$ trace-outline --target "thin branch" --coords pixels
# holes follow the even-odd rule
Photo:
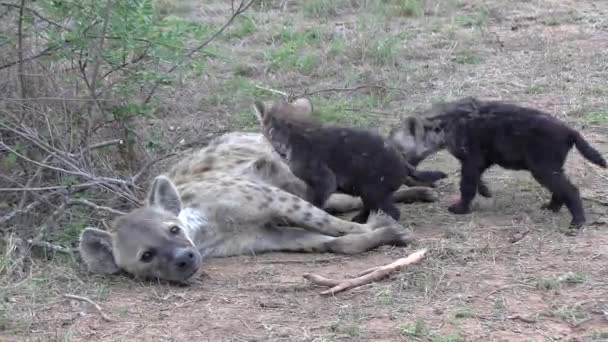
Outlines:
[[[232,15],[224,25],[217,31],[201,44],[195,48],[186,55],[187,58],[179,63],[176,64],[167,71],[167,75],[173,72],[186,62],[186,61],[191,59],[193,55],[201,50],[210,43],[223,33],[225,29],[229,27],[238,16],[246,11],[256,0],[241,0],[236,10],[233,8]],[[161,80],[157,80],[142,103],[147,104],[152,98],[157,89],[161,85]]]
[[[44,241],[40,241],[29,239],[26,243],[33,247],[37,247],[43,249],[47,251],[51,251],[59,253],[72,255],[73,254],[73,250],[60,246],[52,244],[48,242]]]
[[[46,18],[36,11],[30,8],[24,6],[24,1],[21,1],[21,6],[19,5],[4,2],[0,2],[0,6],[4,6],[8,8],[16,8],[20,10],[21,11],[25,10],[34,15],[34,16],[47,23],[58,28],[65,29],[63,30],[69,31],[69,29]]]
[[[381,89],[385,90],[390,88],[381,85],[377,85],[385,80],[376,81],[350,88],[332,88],[322,89],[314,91],[309,92],[308,90],[298,97],[303,96],[309,96],[327,92],[354,92],[362,89],[371,88]]]
[[[18,71],[20,86],[21,94],[21,98],[26,98],[26,89],[24,69],[23,62],[23,18],[25,6],[25,0],[21,0],[21,4],[19,9],[19,13],[17,39],[17,44],[18,66]]]
[[[22,209],[18,209],[11,212],[7,214],[0,218],[0,226],[8,222],[14,217],[18,214],[26,214],[42,204],[43,200],[46,201],[52,196],[57,194],[57,192],[51,192],[53,193],[49,193],[42,196],[42,199],[37,200],[32,202]],[[0,189],[1,192],[3,190],[1,189]],[[24,191],[28,191],[30,190],[26,190]]]
[[[50,165],[41,163],[33,160],[19,153],[12,149],[2,142],[0,140],[0,145],[17,156],[29,162],[42,167],[53,170],[73,175],[80,176],[84,178],[100,182],[100,183],[105,182],[105,183],[118,184],[131,185],[131,182],[119,179],[101,176],[101,177],[96,176],[80,171],[74,171],[68,170]]]
[[[277,90],[270,88],[265,87],[258,85],[254,85],[254,87],[268,92],[277,94],[281,95],[288,98],[289,94],[279,90]]]
[[[123,144],[125,140],[121,139],[112,139],[114,140],[110,140],[90,145],[83,149],[80,153],[80,155],[84,154],[84,153],[92,150],[101,148],[109,146]],[[77,155],[73,154],[69,155],[74,157]]]
[[[21,154],[8,146],[8,145],[4,144],[4,142],[0,141],[0,145],[17,156],[29,162],[38,166],[57,171],[69,174],[86,177],[87,175],[83,172],[67,170],[65,169],[53,166],[39,162],[33,160]]]
[[[67,189],[75,190],[79,190],[93,186],[100,185],[100,182],[88,182],[72,185],[61,185],[55,186],[35,187],[25,188],[27,187],[11,188],[0,188],[0,192],[11,192],[34,191],[40,191],[63,190],[69,190]]]
[[[31,61],[41,57],[47,56],[52,54],[53,52],[62,48],[68,43],[66,42],[67,43],[59,46],[49,46],[39,53],[35,55],[25,58],[21,60],[13,61],[0,66],[0,70],[2,70],[11,67],[20,63],[23,63]]]
[[[103,311],[99,305],[90,299],[86,297],[76,295],[68,294],[63,294],[64,297],[72,299],[86,302],[90,304],[95,308],[98,313],[102,318],[104,320],[107,322],[113,322],[114,320],[105,315]]]
[[[125,215],[126,213],[109,207],[103,206],[98,205],[85,199],[71,199],[68,201],[68,205],[85,205],[97,210],[105,211],[113,214],[120,215]]]
[[[170,153],[149,161],[131,178],[131,182],[132,184],[136,184],[145,173],[150,170],[151,167],[156,163],[170,157],[177,155],[177,153]]]

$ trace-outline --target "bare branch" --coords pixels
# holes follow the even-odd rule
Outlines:
[[[37,207],[45,201],[48,201],[49,198],[57,194],[57,192],[54,192],[43,195],[42,198],[32,202],[26,206],[22,209],[18,209],[11,212],[7,214],[0,218],[0,226],[1,226],[7,222],[8,222],[14,217],[18,214],[26,214],[31,211]],[[3,190],[1,189],[0,189],[1,192]],[[25,190],[28,191],[30,190]]]
[[[353,288],[368,284],[381,279],[405,266],[421,261],[426,253],[428,249],[422,249],[411,254],[405,258],[401,258],[387,265],[371,268],[361,272],[359,274],[356,278],[342,280],[330,279],[314,274],[307,274],[303,275],[304,278],[318,285],[332,287],[328,290],[321,292],[321,295],[326,295],[333,294]]]
[[[40,248],[46,251],[50,251],[57,252],[59,253],[72,255],[73,254],[73,250],[60,246],[52,244],[48,242],[44,241],[39,241],[30,239],[26,242],[31,246]]]
[[[74,190],[78,190],[86,188],[97,185],[100,185],[100,182],[86,182],[88,183],[83,183],[72,185],[47,186],[45,187],[32,187],[28,188],[24,187],[14,188],[0,188],[0,192],[12,192],[33,191],[40,191],[63,190],[67,190],[69,189]]]
[[[108,322],[113,322],[114,320],[105,315],[100,306],[90,299],[86,297],[76,295],[68,294],[64,294],[63,296],[67,298],[73,299],[86,302],[92,305],[96,310],[102,318],[104,320]]]
[[[36,59],[42,57],[50,55],[57,50],[58,50],[64,47],[67,43],[67,41],[65,44],[58,46],[50,46],[46,48],[42,51],[37,54],[34,55],[20,60],[10,62],[3,65],[0,65],[0,70],[2,70],[11,67],[20,63],[23,63],[31,61]]]
[[[371,88],[381,89],[386,90],[390,88],[377,84],[385,81],[383,80],[376,81],[350,88],[332,88],[322,89],[314,91],[305,91],[302,95],[298,95],[298,97],[303,96],[309,96],[327,92],[354,92],[362,89]]]
[[[68,202],[69,205],[77,205],[79,204],[88,206],[97,210],[105,211],[113,214],[120,215],[125,215],[126,213],[109,207],[103,206],[98,205],[85,199],[70,199]]]
[[[272,93],[278,94],[283,96],[288,98],[289,94],[279,90],[277,90],[270,88],[265,87],[258,85],[254,85],[255,87],[256,88]]]
[[[20,86],[21,94],[21,98],[26,98],[26,92],[25,75],[23,65],[23,17],[25,5],[25,0],[21,0],[21,4],[19,9],[19,13],[17,39],[17,44],[18,66],[18,71]]]
[[[36,17],[45,22],[53,26],[69,31],[69,29],[46,18],[36,11],[30,8],[24,6],[24,1],[22,1],[20,5],[13,4],[4,2],[0,2],[0,6],[3,6],[9,8],[16,8],[20,10],[21,11],[27,11],[32,14]]]
[[[136,184],[145,173],[150,170],[151,167],[156,163],[167,158],[177,155],[177,153],[170,153],[155,159],[151,160],[144,165],[131,179],[132,184]]]

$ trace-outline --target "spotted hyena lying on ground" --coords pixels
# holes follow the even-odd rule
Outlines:
[[[189,155],[173,166],[167,174],[154,178],[145,206],[118,218],[112,226],[111,233],[90,227],[84,230],[80,239],[80,254],[90,271],[98,273],[114,273],[122,270],[140,277],[182,281],[191,277],[201,266],[203,256],[216,257],[275,251],[324,252],[355,254],[387,244],[403,245],[413,240],[410,232],[385,215],[373,215],[366,224],[354,223],[337,218],[301,199],[306,191],[306,185],[295,177],[273,152],[260,133],[230,133],[217,138],[205,148]],[[435,201],[437,196],[428,188],[411,188],[394,195],[395,200],[404,202]],[[325,207],[327,211],[338,212],[356,209],[362,205],[358,199],[337,194],[332,196]]]
[[[278,101],[268,106],[259,101],[255,101],[255,110],[265,135],[276,152],[281,155],[293,173],[307,184],[309,192],[305,198],[316,206],[322,207],[332,193],[338,192],[361,197],[363,205],[358,215],[353,218],[353,222],[365,222],[371,212],[382,210],[396,220],[400,219],[399,211],[395,206],[391,197],[394,192],[405,183],[407,177],[422,182],[433,182],[446,177],[445,173],[438,171],[419,171],[409,165],[394,146],[388,143],[382,135],[367,129],[327,125],[322,125],[314,119],[312,102],[304,97],[291,102]]]
[[[578,188],[569,181],[562,167],[573,144],[585,158],[597,165],[606,168],[606,161],[578,132],[549,114],[538,110],[498,101],[483,101],[469,97],[445,105],[433,110],[436,115],[424,118],[410,117],[405,118],[399,127],[390,133],[390,137],[401,147],[406,158],[416,165],[427,156],[441,149],[445,148],[461,162],[460,200],[449,207],[449,211],[456,214],[465,214],[471,211],[471,203],[477,192],[486,197],[491,197],[490,191],[482,179],[483,172],[495,164],[511,170],[529,170],[536,181],[546,188],[552,193],[551,200],[541,207],[557,213],[565,203],[572,216],[569,234],[574,234],[586,221]]]

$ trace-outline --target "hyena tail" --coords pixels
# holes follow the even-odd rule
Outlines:
[[[574,144],[578,150],[586,159],[595,164],[604,168],[607,168],[607,164],[606,160],[602,157],[600,153],[588,143],[580,133],[573,131],[572,135]]]

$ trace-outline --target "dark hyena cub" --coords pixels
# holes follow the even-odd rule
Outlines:
[[[267,108],[262,102],[256,101],[254,106],[264,134],[277,153],[284,157],[292,172],[309,185],[306,200],[321,208],[331,193],[338,192],[361,197],[364,208],[351,220],[361,223],[366,221],[370,212],[375,212],[380,209],[395,219],[399,219],[399,210],[394,206],[391,196],[409,177],[421,182],[433,182],[446,177],[445,173],[438,171],[418,171],[407,163],[393,145],[388,143],[381,135],[368,130],[346,127],[325,126],[314,120],[311,114],[313,110],[312,103],[307,99],[299,99],[291,103],[280,101]]]
[[[587,160],[606,169],[606,161],[579,133],[548,113],[499,101],[483,101],[469,97],[442,106],[433,116],[423,118],[409,117],[404,119],[399,127],[390,133],[390,137],[400,148],[405,156],[414,166],[429,155],[441,149],[445,148],[461,162],[460,200],[449,207],[449,211],[455,214],[469,213],[472,200],[477,192],[486,197],[491,197],[491,193],[481,178],[484,171],[495,164],[511,170],[529,170],[537,182],[553,193],[550,201],[541,207],[557,213],[565,203],[572,215],[570,227],[579,229],[586,221],[578,188],[569,181],[562,167],[573,144]],[[570,230],[572,234],[577,230]]]

